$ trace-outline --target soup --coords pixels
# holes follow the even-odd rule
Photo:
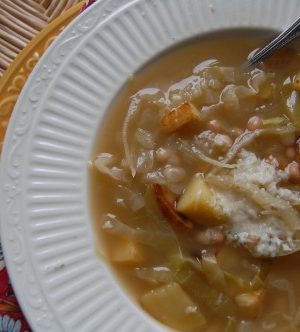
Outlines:
[[[160,56],[128,80],[101,127],[90,169],[92,206],[101,255],[107,260],[135,299],[152,317],[173,329],[180,331],[228,332],[233,331],[300,331],[299,241],[300,213],[300,148],[298,139],[300,120],[299,98],[300,84],[300,57],[294,50],[287,49],[279,53],[270,60],[251,70],[241,70],[240,66],[254,49],[264,44],[267,34],[260,34],[244,31],[243,35],[232,32],[218,34],[189,42]]]

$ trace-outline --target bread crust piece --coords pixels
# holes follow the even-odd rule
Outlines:
[[[216,200],[216,195],[214,191],[210,188],[202,177],[198,176],[199,177],[194,177],[180,198],[177,205],[177,211],[191,220],[205,227],[219,226],[228,222],[228,218],[224,212],[222,206],[219,205]]]
[[[168,189],[164,187],[159,184],[153,184],[152,187],[157,204],[164,217],[169,221],[171,226],[176,229],[182,231],[189,231],[193,229],[193,223],[189,220],[179,215],[175,207],[175,201],[172,197],[172,193]]]
[[[166,133],[172,133],[180,129],[184,126],[190,123],[195,121],[199,121],[200,118],[198,109],[191,103],[189,102],[185,102],[179,106],[168,113],[161,118],[160,123],[162,130]]]

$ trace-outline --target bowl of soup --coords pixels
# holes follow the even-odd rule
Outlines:
[[[228,30],[193,39],[170,50],[153,61],[131,78],[116,100],[99,133],[90,174],[92,206],[96,214],[96,226],[103,254],[139,303],[154,318],[179,331],[296,331],[299,322],[290,312],[292,304],[297,315],[298,274],[299,242],[297,233],[300,225],[298,206],[300,202],[299,135],[298,121],[300,117],[298,100],[300,56],[295,49],[286,48],[255,68],[242,69],[241,64],[268,39],[268,32],[246,30],[234,31]],[[100,204],[99,197],[106,200]]]
[[[55,42],[37,67],[18,101],[4,147],[1,177],[3,181],[2,224],[3,243],[8,266],[19,300],[33,327],[40,331],[136,331],[229,332],[298,331],[300,327],[299,244],[300,210],[300,55],[296,43],[280,51],[263,63],[251,68],[244,67],[247,58],[297,17],[300,7],[297,1],[254,0],[250,1],[140,0],[98,2],[74,22]]]

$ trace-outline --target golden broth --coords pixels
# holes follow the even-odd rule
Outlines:
[[[122,142],[122,126],[130,104],[130,98],[140,90],[146,88],[158,88],[164,90],[175,83],[191,75],[193,68],[203,61],[210,59],[217,59],[221,65],[237,67],[244,62],[250,52],[264,44],[270,33],[261,33],[258,39],[258,32],[248,31],[241,33],[230,32],[211,35],[185,43],[163,54],[146,66],[130,79],[117,97],[100,128],[92,158],[94,160],[99,153],[108,152],[122,159],[124,155],[124,148]],[[266,291],[262,311],[259,316],[251,319],[237,310],[234,315],[234,322],[221,318],[202,301],[195,300],[198,307],[206,318],[206,324],[200,331],[270,331],[276,332],[289,331],[298,331],[300,327],[293,326],[289,319],[295,320],[300,318],[300,286],[298,279],[300,275],[299,253],[281,258],[267,259],[252,258],[246,249],[241,248],[237,249],[230,244],[226,244],[218,259],[220,265],[224,270],[237,273],[246,278],[251,272],[239,264],[244,261],[250,264],[266,264],[268,272],[267,280],[263,287]],[[109,213],[115,215],[120,220],[131,227],[151,227],[151,220],[142,207],[136,211],[131,210],[124,203],[124,192],[120,194],[118,187],[120,182],[113,179],[106,174],[101,173],[93,166],[90,170],[90,191],[91,207],[94,215],[95,229],[99,243],[100,250],[107,257],[118,245],[119,237],[104,231],[102,221],[105,214]],[[229,128],[245,128],[250,117],[266,113],[268,118],[280,117],[283,113],[284,104],[280,98],[279,91],[284,78],[300,69],[300,65],[294,60],[300,57],[291,55],[287,64],[276,62],[270,64],[276,75],[273,80],[277,85],[271,101],[258,99],[250,100],[245,107],[249,108],[244,116],[227,113],[225,118],[223,114],[215,113],[207,119],[206,123],[181,131],[182,137],[187,137],[192,134],[205,130],[209,120],[217,120]],[[119,264],[111,263],[112,269],[139,304],[141,296],[152,289],[159,288],[164,282],[155,284],[140,278],[134,273],[136,267],[149,268],[155,266],[164,266],[166,263],[164,255],[152,248],[142,246],[142,263]],[[284,167],[290,162],[294,160],[294,156],[287,157],[285,151],[288,147],[284,144],[278,143],[278,137],[270,137],[262,145],[260,141],[253,141],[251,148],[259,157],[266,158],[272,154]],[[208,170],[206,162],[199,162],[195,165],[183,163],[186,173],[186,179],[182,182],[185,187],[195,172],[204,172]],[[180,240],[185,243],[183,250],[187,252],[197,250],[194,243],[190,243],[188,237],[179,235]],[[135,189],[145,195],[145,185],[141,176],[137,176],[134,185]],[[166,135],[161,135],[156,143],[156,149],[166,139]],[[187,328],[181,330],[192,331],[200,330]],[[153,122],[153,128],[160,124]],[[189,296],[193,298],[192,291]]]

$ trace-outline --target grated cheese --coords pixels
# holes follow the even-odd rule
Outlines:
[[[291,231],[287,230],[280,217],[270,211],[266,211],[259,207],[249,199],[236,192],[222,191],[218,189],[215,193],[216,201],[217,206],[221,206],[225,214],[229,217],[230,221],[227,230],[227,239],[232,242],[242,245],[251,246],[252,252],[259,256],[272,257],[277,256],[281,253],[289,252],[295,249],[295,245],[292,239],[292,235]],[[259,187],[261,191],[265,191],[290,203],[292,208],[292,204],[300,204],[300,197],[299,193],[286,188],[279,187],[278,183],[288,175],[285,172],[277,169],[277,162],[273,161],[269,163],[264,160],[258,158],[254,153],[244,150],[238,154],[237,167],[229,172],[236,184],[246,183],[254,184]],[[253,239],[257,241],[253,244]]]
[[[235,182],[246,182],[264,186],[268,185],[272,183],[277,184],[281,179],[276,169],[277,164],[276,160],[269,163],[264,160],[258,159],[254,153],[246,151],[247,150],[242,150],[239,155],[238,162],[237,160],[238,167],[234,170],[233,174]]]

